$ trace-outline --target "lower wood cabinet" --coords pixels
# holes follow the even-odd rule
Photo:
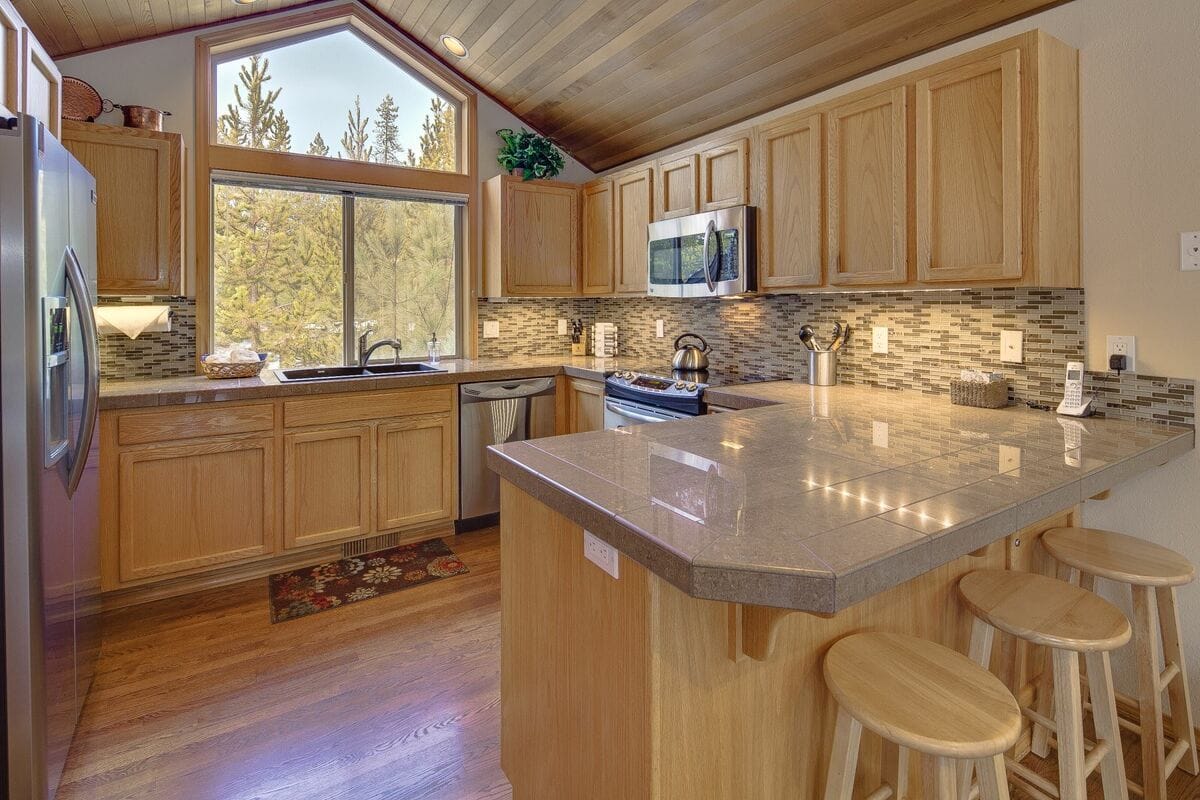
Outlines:
[[[458,474],[457,387],[451,385],[383,391],[343,393],[253,402],[105,411],[101,415],[101,587],[108,592],[178,578],[204,581],[217,569],[260,570],[284,559],[302,563],[305,551],[318,551],[351,540],[396,533],[411,541],[443,534],[456,515]]]
[[[361,425],[334,429],[290,433],[285,436],[284,478],[284,547],[289,548],[368,536],[371,530],[370,505],[372,477],[371,426]]]
[[[267,554],[275,550],[275,440],[271,437],[256,437],[129,450],[120,454],[117,499],[119,521],[116,578],[122,583],[235,562]],[[105,512],[112,513],[108,496],[103,502]]]
[[[576,433],[600,430],[604,429],[604,384],[599,382],[572,378],[567,382],[568,433]]]

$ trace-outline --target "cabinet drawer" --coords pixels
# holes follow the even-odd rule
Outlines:
[[[333,395],[325,397],[290,400],[284,402],[284,425],[289,428],[363,421],[411,415],[447,412],[452,409],[456,386],[438,386],[389,391],[361,392]]]
[[[122,413],[118,419],[118,444],[131,445],[225,435],[269,431],[274,428],[274,405],[269,403],[229,406],[222,404],[200,407],[163,409]]]

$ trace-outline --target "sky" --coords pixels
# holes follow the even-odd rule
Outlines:
[[[283,88],[276,104],[284,111],[291,127],[293,152],[305,152],[316,133],[320,132],[332,155],[336,155],[342,135],[347,128],[347,112],[352,109],[355,95],[361,95],[363,115],[369,118],[368,131],[373,132],[376,108],[385,95],[390,93],[399,108],[398,126],[402,153],[409,148],[417,151],[421,125],[435,93],[351,31],[340,31],[314,39],[290,44],[262,53],[269,61],[270,89]],[[219,64],[217,68],[217,113],[222,113],[231,102],[241,66],[249,61],[249,57]]]

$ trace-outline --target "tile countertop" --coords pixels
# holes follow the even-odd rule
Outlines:
[[[1193,429],[1109,419],[1074,420],[1021,407],[992,410],[954,406],[944,397],[855,386],[819,388],[788,381],[709,391],[717,405],[764,406],[692,419],[514,443],[489,448],[489,464],[498,473],[694,597],[831,614],[1000,539],[1194,448]]]
[[[447,359],[440,364],[446,372],[307,382],[281,383],[273,373],[265,369],[259,377],[247,379],[213,380],[201,376],[102,383],[100,405],[102,410],[210,402],[258,399],[285,396],[345,392],[546,376],[561,374],[593,380],[603,380],[606,374],[616,370],[644,368],[644,364],[628,360],[562,356],[538,356],[501,359]]]

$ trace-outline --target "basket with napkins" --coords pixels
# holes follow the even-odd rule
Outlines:
[[[211,354],[206,354],[201,357],[201,362],[204,373],[209,379],[228,379],[256,377],[266,364],[267,353],[256,352],[247,341],[239,344],[226,347],[218,348]]]

